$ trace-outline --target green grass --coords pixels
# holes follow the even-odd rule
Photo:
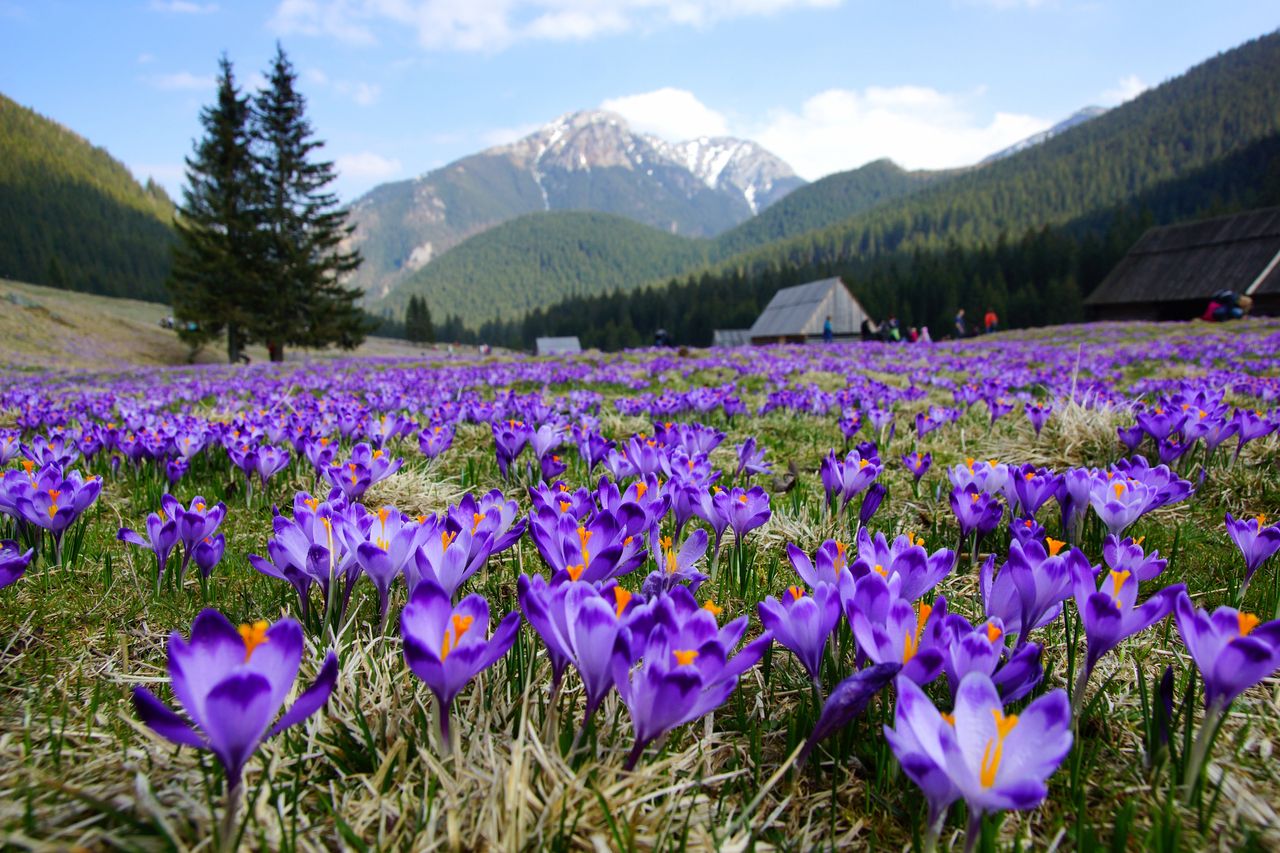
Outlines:
[[[453,714],[458,749],[439,759],[433,700],[404,664],[394,618],[405,594],[397,587],[389,636],[377,636],[373,589],[362,583],[354,597],[354,618],[338,645],[342,676],[326,710],[267,744],[248,765],[242,843],[252,849],[695,849],[775,846],[783,849],[904,848],[919,842],[925,804],[897,767],[879,729],[893,718],[888,690],[843,734],[824,743],[801,771],[787,764],[817,718],[806,676],[788,651],[776,645],[722,709],[649,748],[634,773],[620,769],[632,742],[625,708],[611,695],[577,752],[568,752],[582,711],[581,687],[572,673],[555,705],[549,698],[549,667],[537,636],[526,624],[512,653],[461,693]],[[297,600],[288,585],[256,574],[244,557],[266,549],[273,503],[288,507],[295,490],[316,488],[310,469],[295,462],[246,508],[238,473],[201,459],[177,492],[228,502],[227,553],[204,594],[195,580],[153,593],[153,560],[114,538],[120,526],[140,527],[164,488],[153,473],[112,477],[102,460],[88,467],[108,480],[101,499],[86,518],[80,558],[64,567],[34,566],[24,580],[0,593],[0,792],[0,844],[15,848],[182,849],[210,844],[220,810],[220,776],[211,758],[161,742],[136,721],[127,697],[132,686],[145,683],[167,698],[164,643],[171,630],[185,632],[201,607],[216,607],[236,623],[293,614]],[[1171,772],[1146,769],[1142,685],[1150,688],[1170,664],[1184,685],[1192,668],[1169,619],[1105,657],[1094,674],[1076,748],[1055,776],[1043,808],[990,821],[983,844],[1010,849],[1273,849],[1280,841],[1280,779],[1271,750],[1280,733],[1272,681],[1240,697],[1216,747],[1211,789],[1199,809],[1186,809],[1168,791]],[[1120,455],[1113,428],[1124,421],[1117,411],[1076,410],[1056,415],[1038,440],[1018,411],[988,429],[984,406],[917,444],[935,456],[917,497],[896,457],[918,447],[908,423],[916,411],[951,399],[936,392],[898,416],[899,432],[881,451],[889,495],[871,526],[888,534],[913,531],[932,549],[954,546],[959,535],[946,503],[946,467],[970,456],[1063,465],[1108,464]],[[844,444],[834,421],[778,411],[760,418],[704,418],[730,435],[712,461],[732,475],[732,444],[754,434],[779,471],[792,461],[802,473],[793,491],[774,497],[774,519],[744,542],[744,582],[734,582],[730,558],[707,587],[727,618],[752,613],[751,636],[760,630],[753,603],[792,582],[785,542],[811,550],[828,536],[849,537],[824,513],[817,464],[828,449]],[[1162,582],[1184,582],[1201,605],[1225,602],[1241,562],[1222,525],[1223,512],[1256,512],[1280,506],[1275,436],[1250,446],[1236,466],[1219,457],[1194,500],[1145,517],[1133,532],[1171,561]],[[372,490],[364,503],[436,512],[463,492],[500,487],[527,507],[527,496],[499,478],[487,427],[463,426],[452,450],[431,466],[409,445],[395,449],[408,460],[404,471]],[[490,563],[465,589],[487,595],[496,619],[513,608],[518,574],[545,570],[528,538]],[[1045,644],[1046,688],[1069,685],[1067,638],[1060,619],[1036,637]],[[955,610],[973,618],[980,607],[967,553],[940,589]],[[1274,609],[1274,562],[1253,582],[1246,607],[1265,614]],[[838,671],[825,667],[825,692],[849,670],[851,639],[843,626],[836,642],[845,653]],[[654,378],[656,388],[716,379],[672,371]],[[606,418],[615,439],[647,427],[641,419]],[[963,809],[955,807],[942,843],[962,843]],[[312,676],[328,644],[314,641],[304,658],[304,680]],[[1100,563],[1100,530],[1086,533],[1086,553]],[[1052,502],[1039,517],[1053,535],[1060,535]],[[1168,367],[1138,362],[1130,375],[1160,375]],[[568,482],[587,481],[573,452]],[[1001,534],[982,544],[983,553],[1006,548]],[[647,567],[624,581],[637,589]]]

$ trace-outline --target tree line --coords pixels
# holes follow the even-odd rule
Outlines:
[[[343,278],[359,267],[360,254],[342,248],[352,229],[335,195],[325,189],[336,177],[333,164],[314,157],[322,146],[305,115],[305,99],[297,88],[297,75],[279,44],[262,91],[253,96],[240,92],[228,57],[220,58],[216,102],[202,110],[200,118],[205,134],[187,160],[187,182],[176,221],[178,237],[169,284],[180,334],[195,350],[225,334],[229,361],[239,360],[246,344],[264,343],[273,362],[283,359],[286,346],[355,348],[374,325],[357,304],[361,292],[343,284]]]

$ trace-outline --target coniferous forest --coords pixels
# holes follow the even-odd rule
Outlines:
[[[0,95],[0,277],[91,293],[158,301],[166,298],[164,283],[171,264],[173,205],[163,189],[152,181],[141,187],[122,163],[62,126]]]

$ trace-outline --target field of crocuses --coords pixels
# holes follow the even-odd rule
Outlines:
[[[693,352],[649,351],[548,360],[508,357],[138,370],[119,374],[9,373],[0,392],[0,846],[153,849],[926,849],[1268,849],[1280,845],[1277,688],[1280,646],[1280,484],[1280,322],[1250,321],[1227,326],[1098,324],[938,345],[858,344]]]

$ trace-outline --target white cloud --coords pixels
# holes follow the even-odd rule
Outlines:
[[[186,71],[175,72],[175,73],[152,75],[144,79],[151,85],[159,89],[169,91],[200,91],[215,88],[216,82],[214,77],[197,75]]]
[[[210,14],[218,11],[219,6],[215,3],[199,3],[188,0],[151,0],[150,7],[152,11],[180,14]]]
[[[382,93],[379,85],[361,82],[339,81],[335,83],[335,90],[340,94],[350,98],[357,104],[361,106],[369,106],[376,102]]]
[[[422,48],[486,52],[498,52],[517,42],[534,40],[557,41],[582,40],[634,30],[668,26],[705,27],[722,20],[775,14],[793,8],[834,7],[843,0],[281,0],[269,25],[279,33],[329,37],[353,44],[376,44],[375,28],[409,29]]]
[[[403,167],[398,159],[384,157],[373,152],[365,151],[337,157],[335,163],[338,174],[345,182],[352,183],[384,180],[400,174]]]
[[[990,154],[1051,126],[1051,121],[1024,114],[998,112],[988,119],[978,118],[968,106],[976,95],[947,93],[926,87],[899,86],[895,87],[869,87],[863,90],[829,89],[810,97],[797,109],[776,110],[753,127],[735,128],[735,134],[753,139],[788,162],[803,177],[811,180],[831,173],[857,167],[884,156],[909,169],[954,167],[973,164]]]
[[[152,54],[144,52],[139,55],[136,60],[138,64],[149,64],[155,61],[156,57]]]
[[[651,133],[668,140],[677,141],[704,136],[723,136],[729,133],[726,117],[699,101],[693,93],[686,90],[668,87],[649,92],[610,99],[603,102],[602,108],[621,114],[634,130]]]
[[[1119,79],[1115,88],[1105,90],[1100,96],[1102,103],[1107,106],[1114,106],[1129,101],[1148,89],[1148,85],[1135,74],[1131,74]]]
[[[479,139],[487,148],[509,144],[525,137],[533,133],[543,126],[540,122],[514,126],[496,128],[480,133]]]

